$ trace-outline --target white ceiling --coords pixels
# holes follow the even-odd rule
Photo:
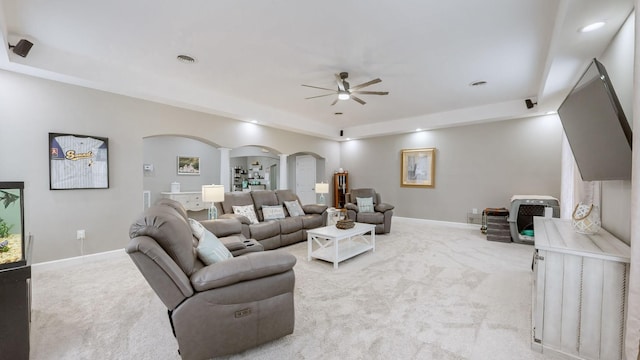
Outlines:
[[[633,0],[456,0],[440,1],[418,0],[389,1],[327,0],[321,1],[271,0],[193,0],[189,1],[127,0],[95,1],[77,0],[0,0],[0,38],[13,45],[22,37],[35,44],[25,59],[4,48],[0,52],[0,68],[13,71],[226,116],[243,121],[258,120],[260,124],[337,140],[374,136],[541,114],[557,108],[592,57],[598,57],[633,9]],[[337,88],[334,73],[348,71],[351,87],[378,77],[383,81],[362,90],[391,92],[387,96],[361,95],[366,106],[348,99],[331,106],[334,96],[305,99],[328,92],[300,86],[304,84],[332,89]],[[596,33],[578,33],[578,27],[603,19],[608,23]],[[188,65],[176,60],[178,54],[192,55],[198,62]],[[538,106],[528,110],[523,102],[527,97],[538,101]],[[471,87],[470,82],[487,81],[485,86]]]

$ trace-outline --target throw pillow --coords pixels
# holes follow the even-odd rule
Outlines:
[[[202,224],[196,220],[191,218],[189,218],[189,223],[192,230],[193,236],[200,240],[204,234],[205,230],[206,230]]]
[[[364,198],[362,198],[356,197],[357,204],[359,209],[359,212],[365,213],[370,212],[368,213],[374,212],[373,199],[372,197]]]
[[[256,215],[253,205],[248,205],[244,206],[232,206],[234,214],[246,216],[250,221],[253,224],[258,224],[259,222]]]
[[[209,265],[215,263],[229,259],[233,257],[231,253],[215,235],[209,231],[205,229],[204,233],[198,244],[196,250],[199,258],[205,265]]]
[[[292,216],[300,216],[305,215],[305,214],[300,204],[297,200],[293,200],[295,201],[284,201],[284,203],[291,217]]]
[[[271,206],[263,205],[262,208],[263,216],[265,220],[267,220],[280,219],[285,218],[284,210],[282,206],[283,205]]]

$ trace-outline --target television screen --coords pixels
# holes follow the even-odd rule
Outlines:
[[[608,180],[631,180],[632,149],[631,145],[632,133],[628,122],[604,67],[598,60],[594,59],[578,82],[558,109],[559,116],[582,178],[585,181]]]

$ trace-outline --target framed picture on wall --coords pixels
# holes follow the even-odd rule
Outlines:
[[[108,144],[108,138],[83,135],[59,133],[49,133],[49,164],[50,190],[89,189],[105,189],[109,187]]]
[[[177,159],[177,175],[200,175],[200,157],[178,156]]]
[[[405,149],[401,150],[401,187],[426,187],[431,188],[435,186],[435,148],[423,148],[421,149]]]

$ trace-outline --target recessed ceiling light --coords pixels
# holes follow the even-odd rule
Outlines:
[[[603,21],[599,21],[585,26],[577,30],[580,32],[588,32],[596,30],[604,26],[605,24],[605,22]]]
[[[488,83],[485,81],[481,80],[479,81],[475,81],[470,83],[469,86],[480,86],[485,85]]]
[[[177,56],[177,60],[184,63],[190,63],[188,64],[194,63],[196,62],[196,58],[188,55],[182,54],[181,54]]]

